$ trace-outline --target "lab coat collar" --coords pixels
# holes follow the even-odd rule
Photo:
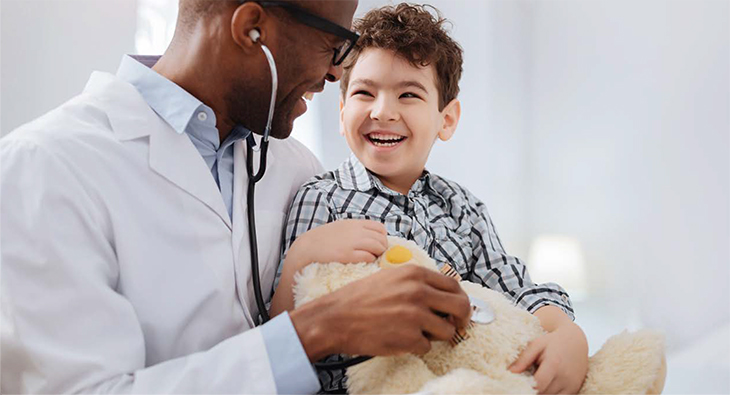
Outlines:
[[[84,89],[84,93],[95,97],[97,102],[105,109],[116,137],[121,141],[131,140],[149,135],[152,129],[159,128],[163,122],[146,103],[140,94],[132,85],[121,80],[112,74],[94,71]]]
[[[112,129],[118,140],[122,142],[149,136],[149,164],[151,169],[196,198],[205,204],[218,215],[228,228],[232,229],[231,219],[219,190],[205,162],[187,135],[178,133],[151,109],[139,92],[129,83],[114,75],[94,71],[83,93],[94,96],[95,101],[107,115]]]
[[[149,106],[177,132],[183,134],[196,113],[204,112],[210,118],[207,122],[216,126],[216,116],[212,109],[174,82],[159,74],[151,68],[160,60],[160,56],[124,55],[116,75],[123,80],[133,85],[140,93]],[[215,134],[216,140],[218,135],[217,130]]]

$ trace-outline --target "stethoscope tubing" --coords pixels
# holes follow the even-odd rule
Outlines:
[[[254,294],[262,325],[271,319],[263,299],[260,280],[258,252],[255,218],[254,200],[255,194],[255,184],[263,178],[266,170],[268,145],[276,99],[276,93],[278,86],[278,76],[275,62],[269,49],[262,43],[261,47],[266,57],[271,71],[272,83],[272,90],[266,127],[258,149],[247,143],[247,150],[246,163],[248,178],[247,198],[248,206],[247,214],[249,229],[249,238]],[[336,362],[315,362],[314,367],[320,370],[341,370],[371,359],[371,356],[359,356]],[[259,151],[260,158],[258,171],[254,174],[253,161],[254,151]]]

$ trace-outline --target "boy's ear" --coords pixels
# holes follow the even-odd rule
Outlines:
[[[438,136],[442,141],[446,141],[450,139],[454,134],[460,118],[461,111],[460,104],[459,100],[455,98],[449,103],[445,107],[442,111],[443,119],[443,125],[441,130],[439,131]]]
[[[344,101],[342,96],[340,96],[339,103],[339,107],[340,113],[339,120],[340,126],[339,131],[340,135],[344,136],[345,135],[344,124],[344,110],[343,112],[344,106]]]

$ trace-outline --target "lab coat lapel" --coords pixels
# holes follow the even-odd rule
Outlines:
[[[234,217],[232,234],[233,252],[239,252],[244,236],[248,241],[248,229],[247,206],[248,208],[247,196],[248,176],[245,163],[246,159],[245,139],[234,144],[234,176],[232,216]],[[244,261],[249,263],[247,259],[242,259],[245,257],[239,257]]]
[[[149,163],[151,168],[156,172],[201,201],[217,214],[230,230],[232,227],[231,221],[220,191],[206,163],[186,134],[178,134],[167,124],[165,128],[156,128],[150,135],[150,150]]]
[[[110,74],[94,72],[84,91],[96,95],[100,104],[106,111],[115,134],[121,142],[149,135],[149,164],[151,169],[202,202],[221,218],[228,228],[233,228],[221,194],[204,160],[186,134],[179,134],[156,114],[132,85]]]

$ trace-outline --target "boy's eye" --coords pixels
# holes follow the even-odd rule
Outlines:
[[[411,92],[406,92],[401,95],[400,98],[415,98],[420,99],[420,96],[417,95]]]
[[[372,94],[367,91],[363,90],[357,90],[353,92],[351,96],[362,95],[371,96],[372,98]]]

